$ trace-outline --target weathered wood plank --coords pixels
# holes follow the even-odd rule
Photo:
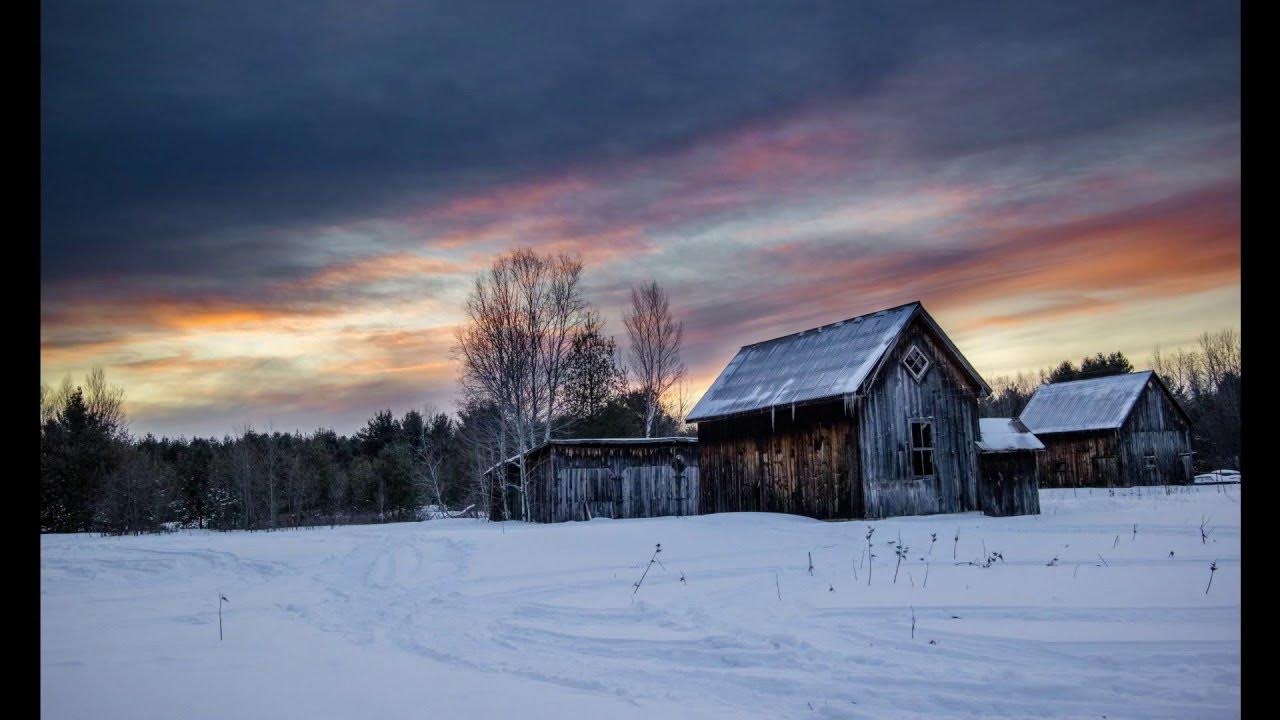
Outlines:
[[[977,390],[960,365],[927,326],[917,320],[902,333],[884,361],[858,406],[861,447],[860,461],[866,518],[926,514],[977,509],[977,455],[974,443],[978,435]],[[934,445],[933,458],[933,475],[915,478],[911,465],[911,419],[929,420],[932,424]],[[917,380],[902,362],[914,346],[931,362],[923,377]]]
[[[1046,487],[1128,487],[1142,485],[1184,484],[1192,482],[1191,446],[1190,427],[1157,380],[1153,379],[1148,382],[1122,426],[1117,429],[1067,433],[1037,434],[1047,451],[1041,484]]]
[[[838,400],[700,422],[699,427],[703,512],[760,511],[795,513],[823,519],[951,512],[977,509],[977,388],[969,375],[923,321],[916,319],[903,331],[855,403]],[[929,418],[934,424],[934,474],[921,478],[913,477],[909,450],[911,418]],[[932,364],[918,382],[901,361],[913,345],[926,354]]]
[[[695,443],[658,441],[651,444],[599,444],[547,445],[533,451],[526,458],[529,476],[530,521],[557,522],[603,517],[623,518],[699,514],[698,452]],[[509,483],[518,484],[518,467],[507,468]],[[519,497],[509,494],[508,500],[518,518]],[[672,464],[678,454],[685,466],[678,474]]]
[[[984,514],[994,516],[1039,514],[1039,482],[1040,452],[1020,451],[1016,452],[979,453],[981,476],[979,484],[979,506]]]

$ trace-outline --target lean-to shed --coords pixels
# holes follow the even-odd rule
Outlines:
[[[537,522],[555,522],[591,519],[595,517],[626,518],[693,515],[699,514],[699,464],[696,438],[686,437],[653,438],[552,439],[525,453],[528,488],[528,519]],[[522,519],[522,506],[520,494],[519,454],[489,469],[486,473],[503,490],[495,493],[489,517]]]
[[[742,347],[695,406],[686,421],[698,424],[702,512],[767,511],[801,514],[817,518],[852,518],[951,512],[977,509],[978,398],[991,390],[918,301]]]
[[[984,514],[996,516],[1039,514],[1040,460],[1045,451],[1045,445],[1016,418],[982,418],[979,422],[981,436],[977,443],[979,454],[979,506]]]
[[[1018,418],[1047,446],[1042,483],[1044,487],[1108,487],[1191,483],[1193,474],[1190,418],[1154,372],[1144,371],[1039,386]]]

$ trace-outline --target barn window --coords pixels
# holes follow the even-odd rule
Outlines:
[[[903,363],[911,373],[914,378],[918,381],[922,379],[930,364],[930,361],[918,347],[913,345],[903,359]]]
[[[911,452],[912,474],[916,477],[926,477],[934,475],[934,441],[931,420],[910,420],[911,440]]]
[[[1153,450],[1148,450],[1144,457],[1144,462],[1147,469],[1153,470],[1157,467],[1156,456]]]

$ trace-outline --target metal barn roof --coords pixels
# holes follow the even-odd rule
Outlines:
[[[989,391],[986,385],[918,302],[907,304],[742,347],[687,416],[686,422],[695,422],[724,416],[825,399],[832,399],[857,392],[879,361],[917,312],[924,317],[984,391]]]
[[[1119,428],[1124,422],[1153,373],[1149,370],[1118,375],[1042,385],[1035,392],[1018,418],[1033,432],[1037,434],[1113,429]]]
[[[1046,446],[1021,422],[1015,418],[979,418],[981,440],[976,442],[980,451],[993,453],[1023,451],[1033,451],[1044,450]]]

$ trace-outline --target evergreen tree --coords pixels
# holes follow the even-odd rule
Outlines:
[[[394,417],[389,409],[378,412],[357,434],[356,438],[360,444],[360,451],[362,455],[371,459],[377,456],[383,448],[402,439],[402,426]]]
[[[415,410],[409,410],[400,421],[401,433],[401,441],[407,443],[413,450],[421,449],[426,431],[426,421],[421,413]]]
[[[1128,359],[1122,353],[1117,351],[1106,355],[1099,353],[1092,357],[1083,359],[1077,376],[1082,379],[1129,373],[1133,372],[1134,368]]]
[[[1135,369],[1122,352],[1117,351],[1109,354],[1099,353],[1091,357],[1084,358],[1079,367],[1068,361],[1064,361],[1052,370],[1047,377],[1047,382],[1054,383],[1129,373]]]
[[[578,419],[591,418],[600,414],[610,401],[622,395],[626,389],[625,373],[618,360],[616,344],[612,337],[604,337],[597,328],[591,327],[577,334],[573,339],[566,375],[564,411],[569,418]]]
[[[408,445],[403,443],[393,443],[383,447],[373,462],[373,471],[376,477],[378,510],[380,519],[406,519],[413,516],[417,508],[417,501],[415,489],[413,461]]]
[[[91,530],[96,507],[101,497],[107,476],[114,471],[120,462],[123,446],[119,439],[121,430],[112,423],[112,418],[101,417],[89,407],[79,387],[67,395],[61,409],[44,425],[41,437],[41,525],[43,530],[58,532],[78,532]]]
[[[1047,376],[1047,382],[1051,383],[1066,382],[1080,379],[1080,373],[1073,363],[1064,360],[1061,364],[1054,368]]]
[[[167,506],[167,491],[172,485],[168,476],[171,466],[151,457],[149,453],[135,448],[127,451],[118,466],[107,475],[102,499],[97,508],[95,526],[102,532],[118,535],[158,531],[168,519]]]

